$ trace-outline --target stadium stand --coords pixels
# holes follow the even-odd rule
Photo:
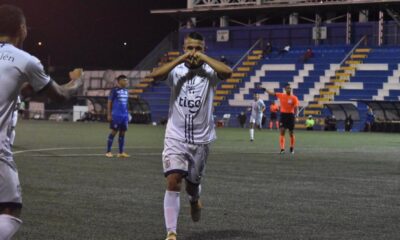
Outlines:
[[[258,20],[252,24],[241,24],[234,26],[214,27],[196,27],[193,22],[180,29],[173,48],[158,56],[159,62],[153,67],[157,67],[176,58],[180,53],[177,46],[182,46],[184,38],[190,31],[198,31],[206,38],[207,54],[217,59],[223,59],[235,69],[232,77],[218,86],[214,100],[216,118],[230,126],[240,126],[236,118],[241,112],[246,112],[252,101],[254,93],[263,93],[262,88],[281,92],[285,83],[291,83],[295,95],[300,99],[301,113],[296,128],[304,128],[305,116],[312,115],[317,122],[316,128],[322,129],[325,116],[331,113],[325,104],[353,104],[359,111],[361,127],[367,105],[356,100],[399,101],[400,89],[400,48],[396,46],[398,42],[396,35],[381,32],[396,30],[399,23],[395,17],[390,14],[394,8],[386,7],[387,12],[395,21],[364,21],[360,9],[373,8],[376,1],[369,1],[359,9],[360,15],[359,21],[354,21],[349,14],[318,22],[318,16],[314,24],[304,23],[298,25],[298,18],[293,20],[293,16],[290,17],[290,24],[276,25],[270,24],[262,25]],[[131,82],[131,97],[143,99],[149,103],[153,122],[165,122],[168,116],[170,89],[165,85],[141,74],[139,78]],[[176,10],[164,11],[151,11],[158,14],[172,14],[190,16],[195,8],[198,15],[207,14],[203,9],[224,11],[225,4],[217,0],[204,5],[204,1],[198,1],[184,12]],[[259,5],[266,11],[273,11],[277,7],[288,7],[286,1],[273,0],[269,1],[243,1],[247,4],[237,3],[234,7],[249,13],[254,10],[250,5]],[[106,74],[97,72],[90,79],[91,85],[105,86],[107,80],[100,82],[100,78],[107,79]],[[320,1],[295,1],[301,7],[312,7],[321,8]],[[320,24],[329,34],[324,38],[315,38],[315,28],[319,28]],[[263,46],[267,41],[273,44],[272,54],[263,57]],[[341,5],[354,4],[350,1],[333,1],[325,1],[332,5],[332,9]],[[304,64],[303,56],[309,47],[315,55]],[[261,94],[261,98],[268,104],[275,99],[265,94]],[[290,43],[291,49],[285,54],[279,54],[279,50]],[[98,88],[88,90],[88,95],[93,94],[98,97]],[[225,35],[223,40],[219,39],[220,29]],[[334,22],[338,18],[347,18],[347,21]],[[265,115],[269,117],[268,107]],[[227,119],[223,115],[232,117]]]

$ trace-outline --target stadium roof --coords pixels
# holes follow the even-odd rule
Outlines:
[[[282,10],[290,12],[295,11],[316,11],[314,10],[323,11],[329,11],[342,9],[350,6],[355,9],[375,8],[379,5],[387,5],[392,7],[396,6],[400,6],[400,0],[344,0],[338,1],[332,0],[328,1],[324,0],[311,2],[302,0],[283,1],[274,1],[263,3],[259,5],[255,4],[245,4],[241,5],[235,4],[210,4],[196,5],[192,8],[180,9],[163,9],[151,10],[151,14],[160,14],[169,15],[176,18],[183,18],[203,16],[220,16],[225,14],[230,15],[235,15],[264,14],[278,10]]]

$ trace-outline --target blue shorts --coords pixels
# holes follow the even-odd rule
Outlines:
[[[117,131],[127,131],[128,127],[129,117],[127,116],[122,116],[124,117],[118,116],[112,116],[112,120],[110,124],[110,129]]]

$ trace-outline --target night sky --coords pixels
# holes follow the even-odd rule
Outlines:
[[[1,4],[6,3],[15,5],[23,9],[27,19],[27,24],[29,28],[28,37],[25,42],[24,49],[42,60],[43,64],[47,66],[49,55],[51,65],[59,67],[71,67],[80,66],[91,69],[103,69],[107,68],[122,69],[131,69],[142,59],[170,32],[178,29],[178,22],[169,16],[155,15],[150,14],[150,9],[186,8],[186,0],[0,0]],[[38,42],[42,42],[42,46],[38,46]],[[125,41],[127,45],[123,46]]]

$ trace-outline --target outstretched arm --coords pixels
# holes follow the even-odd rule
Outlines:
[[[189,52],[182,55],[170,62],[166,63],[160,67],[155,69],[155,70],[148,75],[148,77],[153,78],[156,80],[165,80],[170,71],[178,65],[182,63],[188,58],[190,57],[190,53]]]
[[[62,102],[67,100],[71,98],[75,94],[76,94],[79,88],[82,84],[81,78],[83,74],[83,69],[75,69],[69,73],[70,78],[70,82],[66,84],[62,85],[58,85],[56,82],[52,81],[37,93],[39,96],[43,96],[57,102]],[[27,83],[22,86],[21,91],[21,95],[28,98],[33,96],[36,94],[31,84]]]
[[[232,76],[232,70],[230,67],[223,63],[208,56],[201,52],[197,52],[195,53],[194,53],[193,57],[198,59],[206,63],[217,73],[220,78],[224,80]]]
[[[267,89],[263,88],[265,92],[269,95],[275,96],[275,92],[273,91],[271,91]]]

